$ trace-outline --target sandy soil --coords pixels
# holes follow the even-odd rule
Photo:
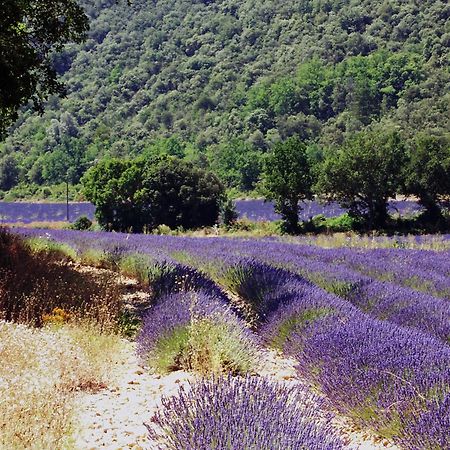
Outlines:
[[[180,386],[194,379],[194,375],[179,371],[163,376],[154,374],[140,364],[135,354],[134,343],[127,342],[117,365],[111,369],[111,380],[107,389],[95,394],[80,393],[77,398],[75,408],[77,415],[78,428],[76,434],[76,446],[81,450],[107,449],[112,450],[127,449],[146,450],[155,449],[155,443],[149,442],[147,430],[144,423],[149,421],[152,414],[161,402],[162,397],[176,394]],[[387,442],[378,442],[368,433],[363,433],[352,428],[351,423],[338,416],[334,422],[349,450],[364,450],[397,449]],[[274,352],[267,352],[267,362],[258,375],[271,377],[275,380],[302,385],[307,390],[306,384],[299,379],[295,370],[295,361],[282,358]]]
[[[174,372],[166,376],[160,376],[149,373],[148,369],[140,365],[135,355],[133,343],[128,343],[125,347],[121,361],[111,370],[111,381],[108,388],[98,393],[93,394],[83,393],[77,397],[75,409],[78,413],[78,429],[76,433],[76,446],[81,450],[108,449],[112,450],[127,449],[150,449],[154,448],[147,438],[148,433],[144,423],[148,421],[156,407],[160,404],[161,397],[175,394],[181,385],[194,377],[190,374],[185,372]]]

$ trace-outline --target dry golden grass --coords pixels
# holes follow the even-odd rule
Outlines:
[[[107,380],[108,369],[121,348],[121,341],[117,336],[100,333],[95,325],[87,324],[67,324],[56,327],[37,330],[21,325],[4,322],[0,322],[0,449],[63,449],[72,447],[72,433],[74,429],[72,402],[75,392],[86,389],[95,390],[105,385]]]
[[[297,237],[287,237],[283,239],[290,242],[298,242],[308,245],[316,245],[321,247],[330,248],[352,247],[369,249],[388,248],[401,248],[421,250],[427,250],[444,251],[450,249],[450,241],[441,235],[430,235],[422,237],[413,235],[406,235],[398,238],[374,234],[372,235],[362,235],[352,232],[348,233],[339,233],[325,234]]]

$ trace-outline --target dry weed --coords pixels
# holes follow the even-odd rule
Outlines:
[[[101,333],[96,326],[89,324],[69,324],[56,328],[46,328],[38,330],[21,325],[4,322],[0,322],[0,449],[61,449],[70,448],[73,444],[71,436],[74,428],[73,419],[72,401],[75,391],[82,389],[98,389],[106,384],[108,368],[118,353],[120,346],[120,339],[116,336]]]

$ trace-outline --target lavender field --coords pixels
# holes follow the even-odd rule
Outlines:
[[[64,245],[78,261],[119,271],[135,278],[150,289],[153,305],[144,315],[142,328],[137,337],[137,352],[144,361],[156,361],[159,370],[171,370],[183,363],[194,369],[198,361],[190,361],[191,353],[184,353],[183,344],[193,338],[186,331],[193,323],[217,338],[222,360],[214,362],[234,375],[250,373],[260,363],[263,349],[274,349],[295,360],[298,377],[303,381],[304,389],[294,390],[262,380],[222,377],[199,381],[193,388],[165,401],[148,425],[150,436],[171,435],[170,445],[159,448],[242,448],[225,444],[237,439],[235,424],[247,441],[244,448],[325,449],[346,448],[326,414],[330,411],[345,417],[357,426],[404,449],[449,449],[450,442],[450,249],[439,250],[332,248],[266,239],[255,240],[133,235],[63,231],[20,230],[30,238],[42,238],[41,245]],[[265,412],[270,409],[270,420]]]
[[[66,203],[38,203],[16,202],[0,202],[0,223],[21,223],[28,224],[34,222],[58,222],[67,220],[67,207]],[[92,219],[94,216],[95,208],[91,203],[82,202],[80,203],[69,203],[69,221],[74,221],[81,216],[86,216]]]
[[[66,203],[50,203],[0,202],[0,223],[18,223],[47,222],[66,221]],[[275,213],[273,203],[260,200],[238,200],[236,203],[236,209],[240,218],[246,218],[253,221],[274,221],[280,219],[279,215]],[[345,212],[339,205],[334,203],[326,205],[315,202],[306,202],[302,207],[299,219],[306,220],[321,213],[326,217],[333,217],[341,215]],[[81,216],[85,216],[91,219],[94,217],[95,208],[92,204],[83,202],[69,204],[69,221],[73,222]],[[394,201],[390,203],[390,210],[391,214],[410,215],[419,211],[420,207],[415,202],[409,201]]]

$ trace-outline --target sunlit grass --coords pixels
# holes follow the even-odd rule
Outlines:
[[[416,237],[416,235],[396,236],[386,236],[374,234],[370,235],[362,235],[355,232],[343,233],[322,234],[316,235],[285,238],[288,240],[301,243],[307,245],[315,245],[327,248],[353,247],[370,249],[387,248],[395,248],[442,251],[450,250],[450,240],[441,235],[428,235]]]
[[[254,371],[258,368],[260,361],[257,349],[250,340],[237,329],[226,324],[203,319],[194,321],[188,325],[178,327],[160,338],[155,347],[147,356],[147,363],[156,371],[162,373],[168,373],[174,370],[187,370],[202,374],[217,374],[228,373],[243,374]]]

